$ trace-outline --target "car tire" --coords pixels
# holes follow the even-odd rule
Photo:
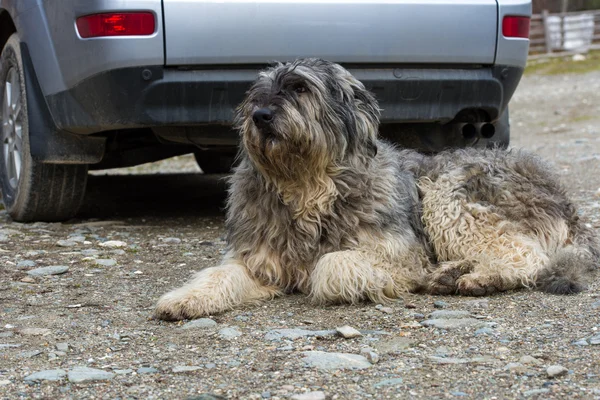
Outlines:
[[[32,158],[30,151],[29,130],[29,120],[37,116],[28,115],[28,111],[24,73],[19,37],[16,33],[11,35],[4,47],[0,56],[0,94],[2,98],[0,109],[0,120],[2,124],[0,150],[0,184],[4,205],[9,215],[16,221],[24,222],[39,221],[61,221],[73,217],[77,212],[82,202],[87,181],[87,165],[44,164]]]
[[[195,160],[204,174],[226,174],[231,172],[234,164],[235,156],[232,154],[226,154],[218,152],[204,151],[199,151],[194,153]]]

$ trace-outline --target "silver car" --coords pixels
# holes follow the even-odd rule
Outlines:
[[[508,104],[526,64],[531,0],[84,0],[0,0],[0,74],[2,137],[0,156],[0,180],[4,204],[12,218],[19,221],[62,220],[75,216],[84,195],[88,170],[128,166],[193,152],[204,173],[227,172],[231,167],[239,139],[231,127],[233,111],[259,70],[273,62],[315,56],[343,64],[376,95],[383,110],[381,135],[402,144],[430,152],[454,146],[507,145],[509,141]]]

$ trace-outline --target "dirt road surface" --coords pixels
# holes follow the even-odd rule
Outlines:
[[[580,295],[560,297],[527,290],[481,298],[449,296],[408,295],[394,304],[317,307],[310,305],[303,296],[290,296],[260,305],[235,310],[194,323],[167,323],[150,319],[154,302],[162,293],[183,283],[193,271],[216,264],[222,254],[224,181],[199,174],[190,156],[125,171],[131,175],[91,175],[85,205],[78,219],[64,224],[13,224],[3,211],[0,216],[0,399],[326,399],[466,398],[471,399],[538,398],[600,399],[600,283]],[[511,104],[513,145],[538,152],[556,165],[574,199],[580,204],[582,218],[599,230],[600,224],[600,71],[583,74],[525,77]],[[348,325],[362,332],[360,337],[344,339],[334,329]],[[40,276],[32,275],[34,269],[51,266],[62,274]]]

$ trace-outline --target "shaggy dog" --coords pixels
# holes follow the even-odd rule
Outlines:
[[[186,285],[164,295],[158,302],[155,315],[164,319],[194,318],[227,310],[242,304],[261,301],[287,292],[300,291],[319,303],[354,303],[366,300],[383,303],[406,292],[456,293],[478,296],[519,287],[538,287],[557,294],[581,291],[587,271],[594,270],[599,256],[598,245],[591,231],[579,222],[573,207],[545,164],[529,154],[494,151],[459,150],[428,157],[411,150],[398,150],[378,138],[379,110],[376,100],[357,79],[339,65],[316,59],[304,59],[263,70],[238,109],[237,123],[242,139],[240,163],[230,181],[227,214],[228,253],[220,265],[199,271]]]

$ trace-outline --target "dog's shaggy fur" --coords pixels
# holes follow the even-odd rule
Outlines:
[[[166,319],[193,318],[230,309],[241,304],[259,301],[296,290],[307,294],[318,303],[354,303],[364,300],[383,302],[409,292],[425,289],[433,293],[455,293],[481,295],[514,288],[540,286],[549,292],[571,293],[582,289],[588,272],[596,268],[599,256],[598,244],[591,231],[578,221],[575,210],[545,164],[533,156],[517,152],[463,150],[427,157],[410,150],[398,150],[377,138],[379,110],[377,102],[364,86],[341,66],[321,60],[303,59],[262,71],[238,111],[238,125],[242,138],[241,161],[230,181],[227,213],[228,253],[220,265],[202,270],[188,284],[163,296],[157,304],[156,316]]]

